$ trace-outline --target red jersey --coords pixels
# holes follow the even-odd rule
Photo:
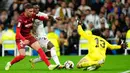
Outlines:
[[[25,39],[26,41],[25,37],[27,37],[31,35],[30,32],[32,28],[34,18],[35,19],[43,20],[46,18],[43,16],[38,16],[34,15],[31,17],[26,17],[24,13],[23,13],[19,16],[18,21],[18,22],[16,30],[16,39],[20,39],[24,41]]]

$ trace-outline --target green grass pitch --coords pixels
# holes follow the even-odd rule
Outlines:
[[[63,69],[61,70],[57,70],[49,71],[46,65],[42,62],[38,63],[35,65],[35,69],[31,69],[29,61],[30,58],[36,58],[36,56],[30,57],[27,56],[26,58],[18,63],[17,63],[11,67],[9,71],[5,71],[4,68],[4,67],[8,61],[12,60],[13,58],[12,56],[0,57],[0,73],[120,73],[127,70],[130,70],[130,55],[125,56],[123,55],[107,55],[107,57],[104,66],[99,69],[95,71],[82,71],[82,69],[77,69],[76,67],[76,63],[84,56],[62,56],[61,55],[60,60],[62,64],[67,60],[71,60],[73,61],[75,65],[74,69],[70,70]],[[54,63],[51,59],[51,63],[53,63],[54,65]]]

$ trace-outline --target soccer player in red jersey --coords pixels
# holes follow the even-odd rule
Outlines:
[[[16,56],[12,61],[8,62],[6,66],[5,65],[5,70],[9,70],[11,66],[15,63],[16,63],[25,58],[25,45],[27,45],[31,47],[37,51],[41,58],[46,64],[48,66],[49,70],[53,70],[53,69],[57,68],[58,65],[51,65],[46,56],[44,52],[40,46],[40,45],[36,39],[30,34],[30,32],[32,28],[33,21],[34,19],[45,20],[49,18],[46,16],[35,16],[37,15],[33,13],[33,6],[30,4],[28,3],[24,5],[25,9],[25,10],[20,16],[18,19],[18,22],[16,32],[16,42],[19,53],[19,56]]]

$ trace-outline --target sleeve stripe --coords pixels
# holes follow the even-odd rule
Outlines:
[[[17,27],[20,27],[21,25],[21,23],[19,21]]]

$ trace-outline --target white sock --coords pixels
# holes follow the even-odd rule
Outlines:
[[[52,59],[53,59],[56,64],[56,65],[60,65],[60,64],[57,54],[56,56],[56,51],[54,47],[53,46],[50,50]]]
[[[36,63],[43,61],[42,60],[40,57],[38,58],[33,59],[33,62]]]

